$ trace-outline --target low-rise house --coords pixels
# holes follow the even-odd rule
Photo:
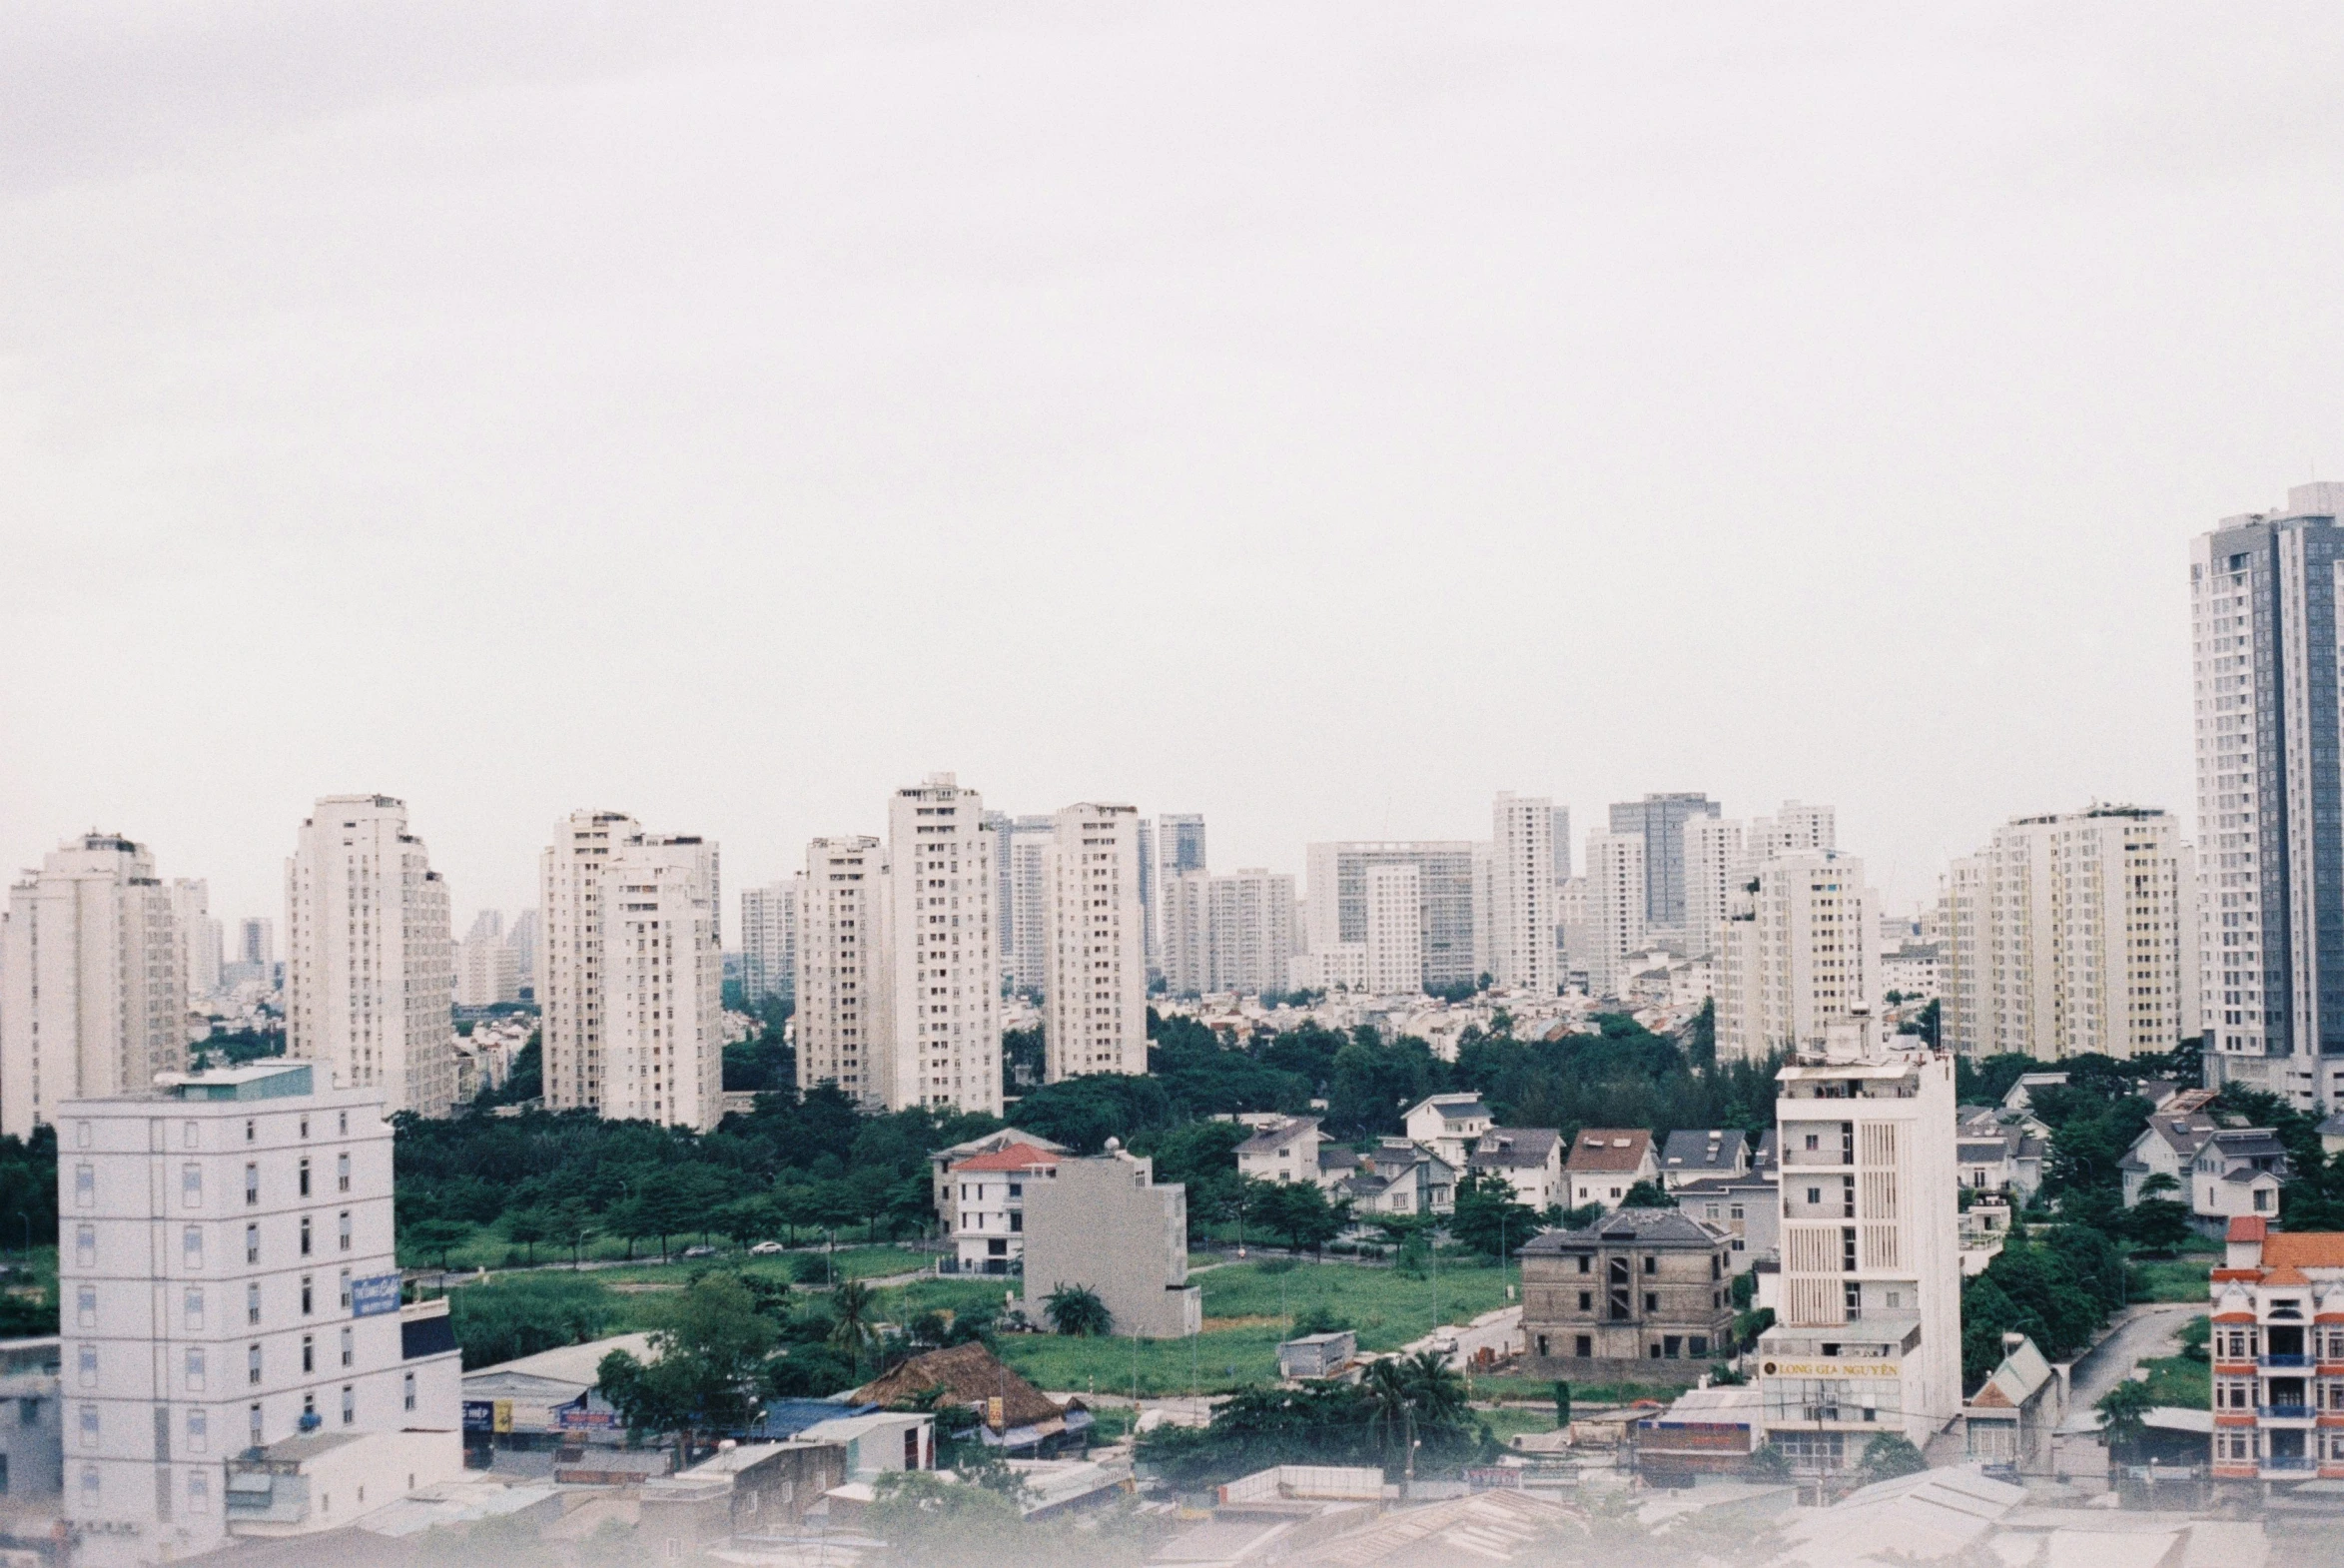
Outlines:
[[[1956,1134],[1956,1157],[1959,1184],[1974,1191],[2012,1194],[2022,1203],[2031,1199],[2041,1186],[2047,1144],[2015,1127],[1998,1126],[1991,1132],[1964,1128]]]
[[[2065,1381],[2025,1334],[2003,1334],[2004,1358],[1962,1409],[1966,1460],[2008,1470],[2015,1475],[2047,1475],[2053,1473],[2053,1438],[2065,1411]]]
[[[883,1410],[837,1418],[806,1428],[791,1440],[799,1444],[834,1444],[842,1448],[844,1470],[849,1482],[868,1482],[885,1473],[936,1468],[935,1416],[928,1412]]]
[[[955,1206],[950,1219],[955,1248],[950,1260],[957,1272],[1001,1275],[1014,1272],[1024,1256],[1025,1207],[1029,1187],[1054,1179],[1061,1157],[1034,1145],[1014,1143],[954,1164],[950,1169]]]
[[[1054,1155],[1065,1155],[1072,1151],[1040,1136],[1010,1127],[933,1152],[930,1157],[935,1210],[947,1229],[952,1225],[956,1204],[950,1170],[954,1165],[1015,1145],[1026,1145]]]
[[[2209,1271],[2212,1438],[2212,1472],[2216,1479],[2291,1481],[2344,1478],[2344,1425],[2328,1425],[2344,1404],[2344,1377],[2326,1375],[2344,1363],[2344,1232],[2281,1232],[2259,1215],[2242,1215],[2227,1224],[2223,1264]]]
[[[14,1418],[0,1424],[0,1521],[19,1539],[46,1534],[45,1522],[56,1519],[63,1492],[63,1421],[60,1336],[53,1336],[0,1340],[0,1408],[13,1408]]]
[[[2232,1219],[2246,1214],[2275,1219],[2278,1212],[2280,1186],[2289,1173],[2284,1147],[2271,1129],[2223,1129],[2210,1134],[2193,1161],[2189,1184],[2193,1219],[2209,1233],[2221,1233]]]
[[[1659,1159],[1660,1176],[1664,1187],[1672,1191],[1688,1182],[1712,1178],[1740,1176],[1749,1170],[1749,1148],[1746,1134],[1739,1130],[1680,1130],[1668,1136]]]
[[[1187,1227],[1184,1185],[1154,1182],[1152,1160],[1124,1152],[1117,1140],[1109,1139],[1103,1158],[1063,1158],[1054,1178],[1031,1185],[1025,1197],[1025,1312],[1036,1322],[1045,1321],[1047,1297],[1062,1286],[1080,1286],[1096,1291],[1113,1316],[1116,1334],[1146,1337],[1180,1337],[1201,1331],[1200,1291],[1187,1282]]]
[[[1676,1209],[1631,1208],[1615,1211],[1583,1229],[1544,1231],[1522,1247],[1523,1329],[1531,1375],[1566,1378],[1692,1382],[1729,1346],[1733,1312],[1728,1293],[1730,1236]]]
[[[1730,1177],[1716,1177],[1685,1183],[1674,1192],[1681,1211],[1728,1234],[1730,1270],[1737,1275],[1750,1269],[1761,1257],[1778,1254],[1781,1243],[1779,1182],[1754,1173]]]
[[[1357,1157],[1358,1168],[1339,1184],[1338,1194],[1350,1198],[1354,1211],[1363,1214],[1432,1214],[1453,1212],[1456,1170],[1428,1150],[1403,1139],[1383,1139],[1374,1150]]]
[[[1094,1418],[1078,1398],[1062,1406],[997,1357],[983,1342],[973,1341],[915,1355],[848,1397],[859,1404],[903,1407],[917,1402],[938,1413],[953,1431],[951,1416],[978,1427],[984,1444],[1041,1456],[1053,1453],[1091,1426]]]
[[[599,1392],[599,1363],[610,1352],[623,1349],[640,1361],[653,1361],[657,1354],[647,1333],[631,1333],[545,1351],[461,1374],[463,1440],[473,1451],[474,1468],[487,1468],[493,1453],[498,1468],[512,1467],[508,1456],[540,1455],[534,1463],[522,1462],[517,1467],[530,1473],[549,1474],[554,1450],[583,1443],[616,1444],[624,1440],[624,1428],[615,1408]]]
[[[1558,1132],[1550,1129],[1517,1129],[1492,1127],[1482,1134],[1467,1159],[1467,1167],[1473,1174],[1502,1176],[1512,1187],[1515,1199],[1540,1212],[1561,1204],[1565,1192],[1562,1142]]]
[[[1564,1167],[1569,1198],[1566,1206],[1576,1208],[1592,1205],[1616,1207],[1637,1182],[1656,1180],[1660,1170],[1649,1130],[1591,1128],[1580,1130]]]
[[[1429,1097],[1409,1110],[1404,1119],[1407,1140],[1430,1151],[1453,1171],[1462,1169],[1481,1137],[1491,1129],[1494,1118],[1476,1094],[1442,1094]]]
[[[1257,1131],[1233,1151],[1239,1176],[1276,1183],[1304,1182],[1319,1183],[1320,1123],[1318,1118],[1294,1118]]]
[[[2172,1183],[2168,1194],[2178,1200],[2187,1199],[2196,1158],[2206,1141],[2220,1128],[2213,1118],[2202,1111],[2164,1112],[2154,1113],[2119,1165],[2124,1205],[2131,1208],[2145,1195],[2144,1188],[2153,1177],[2164,1176]]]
[[[1637,1417],[1626,1429],[1634,1469],[1648,1477],[1685,1477],[1741,1471],[1764,1438],[1762,1391],[1754,1384],[1689,1389],[1662,1411]]]
[[[2021,1074],[2006,1092],[2000,1104],[2003,1109],[2015,1112],[2030,1111],[2032,1094],[2042,1090],[2067,1087],[2069,1076],[2065,1071]]]
[[[2331,1157],[2344,1151],[2344,1112],[2330,1114],[2318,1125],[2317,1132],[2321,1140],[2323,1153]]]

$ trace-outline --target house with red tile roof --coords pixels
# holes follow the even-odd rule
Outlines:
[[[1574,1141],[1564,1171],[1568,1208],[1596,1204],[1609,1209],[1617,1206],[1637,1181],[1657,1180],[1660,1169],[1650,1130],[1583,1128]]]
[[[956,1271],[964,1273],[1007,1274],[1024,1252],[1024,1209],[1028,1185],[1054,1178],[1063,1153],[1026,1143],[1013,1143],[957,1162],[947,1172]]]

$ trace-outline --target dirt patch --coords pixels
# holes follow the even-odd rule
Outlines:
[[[1286,1317],[1278,1315],[1249,1315],[1230,1317],[1209,1317],[1204,1319],[1202,1325],[1205,1330],[1213,1330],[1282,1325],[1289,1321]]]

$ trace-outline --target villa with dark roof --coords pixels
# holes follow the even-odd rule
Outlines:
[[[1523,1323],[1529,1373],[1533,1376],[1692,1383],[1730,1348],[1733,1311],[1730,1299],[1730,1237],[1723,1231],[1676,1209],[1626,1208],[1581,1229],[1545,1231],[1522,1247]]]

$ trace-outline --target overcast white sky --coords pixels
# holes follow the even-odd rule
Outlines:
[[[593,804],[720,840],[728,891],[793,870],[811,833],[882,830],[885,791],[945,766],[1013,812],[1099,797],[1208,814],[1215,865],[1294,869],[1314,837],[1486,835],[1493,791],[1551,792],[1588,826],[1611,798],[1704,788],[1738,815],[1820,798],[1900,904],[2006,816],[2115,797],[2189,810],[2185,546],[2190,533],[2344,466],[2336,376],[2344,221],[2344,14],[2334,7],[1163,5],[16,4],[0,23],[0,866],[93,824],[150,842],[166,875],[209,876],[217,914],[275,913],[296,825],[319,793],[374,789],[405,797],[459,912],[534,903],[534,858],[559,812]]]

